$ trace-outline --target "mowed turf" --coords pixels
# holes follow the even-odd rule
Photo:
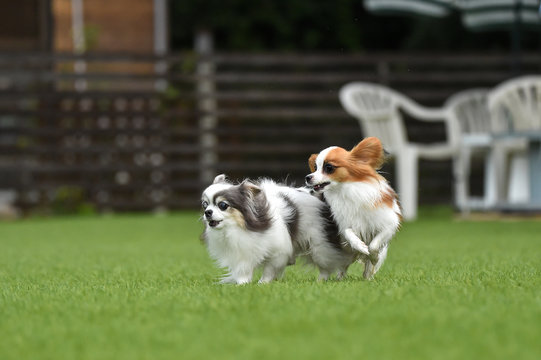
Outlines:
[[[147,216],[35,219],[0,224],[0,359],[409,359],[541,359],[541,221],[472,222],[456,221],[449,215],[431,216],[404,226],[392,243],[387,261],[374,281],[361,280],[362,266],[353,263],[347,280],[319,283],[316,270],[298,265],[288,268],[282,280],[266,285],[251,284],[242,286],[216,284],[221,271],[214,266],[198,238],[202,227],[195,212],[159,217]]]

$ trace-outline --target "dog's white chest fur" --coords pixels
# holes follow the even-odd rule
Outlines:
[[[394,232],[398,228],[400,221],[399,217],[400,211],[398,204],[394,201],[393,206],[389,207],[382,204],[381,205],[383,194],[391,190],[388,184],[384,181],[376,181],[369,183],[361,182],[341,183],[328,189],[325,193],[325,198],[332,209],[334,218],[338,225],[340,232],[343,234],[346,229],[351,229],[355,234],[360,236],[368,245],[374,236],[383,230],[390,229]]]
[[[264,234],[252,233],[236,227],[231,227],[220,230],[211,230],[207,231],[208,250],[212,257],[217,260],[220,266],[225,267],[232,267],[244,263],[260,263],[267,256],[268,248],[260,245],[266,244],[265,239],[261,240]]]

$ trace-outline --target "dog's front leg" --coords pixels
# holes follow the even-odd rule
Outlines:
[[[239,263],[237,267],[233,269],[231,269],[231,273],[219,282],[223,284],[229,283],[238,284],[238,285],[245,284],[251,282],[253,274],[254,267],[248,264],[241,264]]]
[[[373,265],[375,265],[378,263],[381,250],[387,247],[395,231],[387,230],[386,231],[382,231],[375,236],[368,246],[370,255],[370,259]]]
[[[355,234],[351,228],[349,228],[344,231],[344,236],[345,238],[353,249],[365,255],[369,255],[370,254],[368,246]]]
[[[244,274],[236,277],[235,279],[235,283],[238,285],[246,284],[251,282],[252,278],[252,273],[248,273],[250,274]]]

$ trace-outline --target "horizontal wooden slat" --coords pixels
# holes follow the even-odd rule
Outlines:
[[[482,54],[431,53],[405,54],[388,53],[370,54],[280,54],[273,53],[269,54],[248,54],[244,53],[236,54],[217,54],[210,59],[219,64],[232,63],[236,65],[249,66],[290,65],[318,65],[333,66],[339,64],[358,64],[371,65],[379,63],[398,63],[421,64],[429,64],[441,66],[450,66],[459,67],[465,65],[482,68],[488,65],[499,65],[509,63],[511,60],[508,54]],[[541,61],[541,54],[521,54],[521,62],[539,64]]]
[[[482,66],[481,62],[487,64],[499,64],[511,61],[509,54],[505,53],[496,54],[464,53],[450,53],[440,52],[399,54],[395,53],[351,53],[347,54],[341,53],[224,53],[218,52],[210,56],[202,57],[191,52],[168,54],[159,57],[153,54],[109,53],[87,52],[81,55],[70,53],[16,52],[1,52],[0,57],[0,63],[18,65],[27,62],[45,63],[82,60],[88,62],[151,62],[162,61],[174,63],[184,61],[211,60],[217,63],[229,62],[241,65],[260,64],[267,65],[276,63],[294,65],[305,64],[309,65],[314,64],[356,63],[364,61],[368,64],[379,62],[407,62],[449,64],[466,64]],[[523,53],[520,60],[525,63],[534,62],[540,63],[541,54],[535,53]]]
[[[306,73],[298,72],[294,73],[272,72],[229,72],[219,73],[211,77],[179,74],[152,74],[97,72],[73,73],[35,71],[14,72],[0,70],[0,78],[12,81],[28,82],[33,81],[48,82],[70,80],[74,81],[83,79],[90,82],[99,80],[114,81],[126,80],[133,81],[157,81],[162,80],[173,81],[194,82],[206,80],[213,80],[218,83],[231,84],[231,83],[240,84],[260,83],[271,84],[323,84],[345,82],[361,79],[365,81],[378,81],[379,75],[373,71],[323,72],[319,72],[315,77],[313,73]],[[475,79],[483,81],[498,81],[508,75],[508,71],[458,72],[444,72],[426,71],[422,73],[407,73],[390,71],[393,81],[400,82],[421,82],[425,83],[436,82],[472,82],[472,76],[475,75]]]

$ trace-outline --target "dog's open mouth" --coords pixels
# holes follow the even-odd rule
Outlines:
[[[320,191],[325,187],[331,183],[329,182],[325,182],[323,183],[317,184],[313,186],[314,191]]]
[[[209,220],[208,223],[210,227],[215,227],[222,221],[213,220]]]

